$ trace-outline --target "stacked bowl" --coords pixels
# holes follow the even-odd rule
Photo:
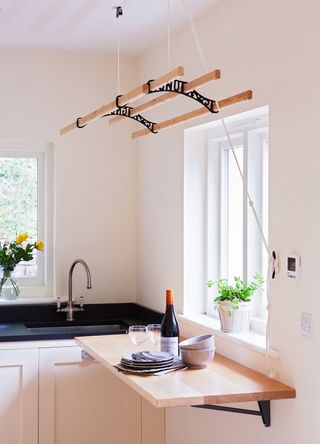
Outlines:
[[[188,365],[188,367],[193,368],[205,368],[212,360],[215,354],[214,337],[213,335],[207,334],[190,338],[184,341],[180,342],[179,346],[180,350],[180,355],[184,363]]]

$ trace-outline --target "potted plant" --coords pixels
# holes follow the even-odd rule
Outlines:
[[[219,315],[222,331],[231,333],[243,333],[248,332],[249,328],[251,312],[251,298],[256,291],[260,288],[264,282],[264,280],[260,273],[256,273],[250,282],[242,280],[240,277],[234,277],[234,285],[230,284],[227,279],[221,279],[217,281],[218,295],[214,300],[215,306]],[[214,282],[208,280],[207,284],[209,288],[213,287]]]
[[[27,233],[22,233],[17,236],[16,240],[9,243],[0,244],[0,267],[2,270],[2,276],[0,280],[0,298],[5,299],[14,299],[18,297],[20,293],[20,290],[18,284],[12,274],[17,264],[23,261],[25,262],[33,260],[33,251],[34,249],[42,251],[44,246],[42,241],[38,240],[34,242],[23,245],[28,238],[29,237]]]

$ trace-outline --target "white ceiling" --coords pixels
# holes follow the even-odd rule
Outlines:
[[[167,36],[167,0],[5,0],[0,0],[0,47],[11,48],[32,48],[58,50],[76,50],[115,53],[117,42],[117,20],[113,7],[122,4],[123,10],[123,15],[120,19],[121,53],[138,54]],[[182,0],[170,0],[170,27],[172,31],[187,23],[187,19]],[[215,5],[219,0],[186,0],[194,18]]]

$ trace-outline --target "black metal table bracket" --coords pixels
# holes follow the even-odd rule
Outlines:
[[[259,410],[255,410],[236,408],[223,406],[206,404],[202,405],[196,405],[191,407],[199,408],[224,411],[236,413],[253,415],[260,416],[262,420],[265,427],[270,427],[271,423],[270,404],[270,400],[264,401],[258,401]]]

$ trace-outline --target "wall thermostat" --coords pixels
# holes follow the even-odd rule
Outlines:
[[[299,281],[300,276],[301,262],[301,256],[296,254],[289,254],[287,257],[287,277],[295,281]]]

